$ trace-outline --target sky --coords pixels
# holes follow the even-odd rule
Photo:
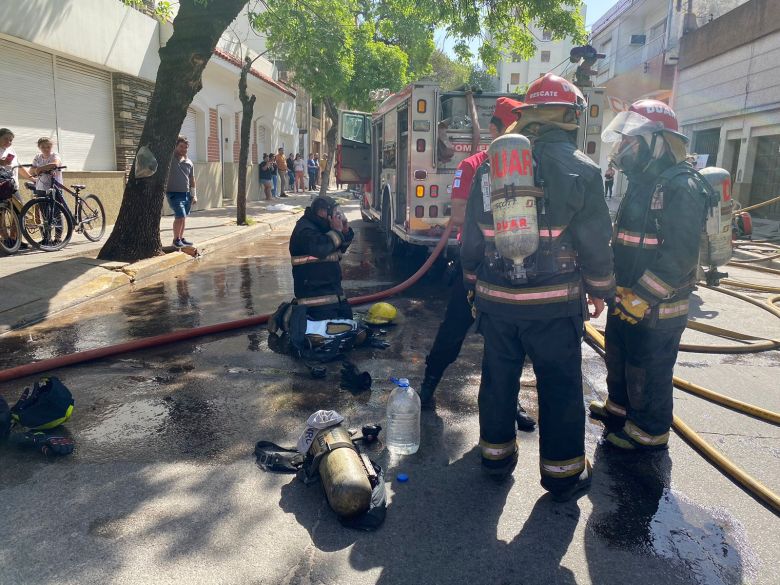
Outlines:
[[[603,14],[619,1],[617,0],[585,0],[586,9],[586,29],[590,29],[591,25],[603,15]],[[453,39],[447,38],[444,30],[440,29],[435,32],[435,43],[437,48],[441,49],[451,57],[455,56],[452,50],[454,43]],[[480,42],[476,41],[471,45],[472,51],[475,53]]]

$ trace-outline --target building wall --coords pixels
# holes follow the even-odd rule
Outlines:
[[[155,20],[125,5],[119,0],[6,0],[0,3],[0,33],[51,52],[111,70],[154,81],[159,65],[159,25]]]
[[[63,171],[64,184],[68,186],[75,184],[84,184],[87,188],[81,193],[83,196],[91,194],[97,195],[104,207],[106,215],[106,225],[111,225],[115,223],[121,205],[125,184],[125,173],[120,171],[90,172],[86,171],[76,172]],[[73,198],[65,193],[65,199],[73,210]]]
[[[771,0],[754,0],[683,37],[680,47],[680,63],[674,105],[684,132],[692,139],[692,149],[696,150],[696,139],[700,132],[716,130],[719,136],[716,158],[709,163],[728,169],[732,174],[734,197],[744,204],[756,203],[750,199],[752,195],[768,198],[771,194],[754,194],[755,162],[759,139],[770,136],[780,136],[780,70],[776,67],[780,54],[780,7]],[[719,40],[730,30],[746,31],[739,38],[741,44],[722,50]]]

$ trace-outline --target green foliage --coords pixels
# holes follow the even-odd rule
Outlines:
[[[172,19],[174,15],[173,2],[165,0],[160,0],[151,7],[149,0],[121,0],[127,5],[140,10],[143,9],[150,9],[153,15],[159,20],[163,21]],[[195,3],[200,4],[205,4],[210,0],[195,0]]]
[[[492,75],[488,73],[487,69],[480,67],[472,66],[468,74],[467,82],[470,87],[486,92],[495,92],[499,90],[498,85],[498,80]]]
[[[460,62],[453,60],[440,50],[435,50],[430,58],[430,71],[423,78],[435,81],[446,91],[461,87],[467,83],[470,72],[468,66]]]
[[[430,76],[454,87],[470,80],[484,89],[493,89],[491,77],[502,54],[516,53],[527,58],[535,51],[534,38],[526,26],[531,21],[552,32],[555,38],[573,37],[578,43],[586,38],[579,10],[582,0],[296,0],[263,0],[264,12],[250,14],[254,27],[267,36],[269,50],[294,73],[295,79],[316,100],[328,100],[349,108],[366,109],[372,105],[368,95],[371,90],[385,88],[396,91],[412,80]],[[444,27],[448,34],[457,40],[454,50],[462,64],[447,63],[435,50],[432,34],[437,27]],[[481,45],[476,56],[471,53],[468,42],[480,39]],[[476,58],[480,66],[470,70],[467,64]]]

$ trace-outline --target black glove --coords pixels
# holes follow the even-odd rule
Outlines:
[[[344,389],[348,390],[354,394],[357,394],[371,389],[372,380],[369,372],[360,372],[354,364],[348,361],[344,361],[341,370],[341,380],[340,387]]]
[[[54,455],[67,455],[72,453],[75,445],[71,437],[48,435],[42,432],[26,432],[12,435],[10,441],[20,447],[28,447],[40,450],[45,456]]]

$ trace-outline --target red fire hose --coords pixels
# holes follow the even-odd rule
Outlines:
[[[21,366],[0,370],[0,383],[48,371],[54,369],[139,350],[146,349],[208,335],[264,324],[268,321],[270,313],[248,318],[212,325],[193,328],[84,351],[39,361]],[[425,263],[407,280],[387,290],[348,299],[351,305],[360,305],[376,301],[402,292],[417,282],[430,268],[447,244],[453,226],[449,222],[438,243]]]

